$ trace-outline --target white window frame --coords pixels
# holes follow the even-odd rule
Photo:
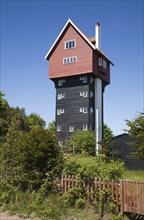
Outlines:
[[[73,63],[77,62],[77,56],[75,56],[71,57],[63,58],[63,64]]]
[[[69,128],[69,132],[74,132],[74,126],[70,126]]]
[[[88,108],[86,107],[80,107],[80,112],[84,113],[88,113]]]
[[[62,86],[64,82],[65,84],[66,80],[65,79],[61,79],[59,80],[58,81],[58,86]]]
[[[107,67],[107,63],[106,60],[103,59],[103,66],[106,70]]]
[[[87,131],[88,129],[88,128],[87,124],[83,124],[83,131]]]
[[[101,58],[99,58],[98,62],[99,66],[102,66],[103,64],[103,59]]]
[[[64,98],[65,98],[65,93],[60,93],[57,95],[57,99],[60,100]]]
[[[88,97],[88,91],[82,91],[84,92],[80,92],[80,96],[84,97]]]
[[[57,115],[60,115],[64,113],[64,109],[57,109]]]
[[[76,40],[74,39],[66,41],[65,40],[64,49],[68,50],[66,49],[72,49],[76,47]],[[75,45],[72,45],[72,41],[73,43]],[[73,46],[70,46],[71,45]]]
[[[83,80],[83,83],[87,83],[87,76],[82,76],[79,78],[82,82]]]
[[[61,125],[57,125],[57,131],[61,131]]]
[[[99,58],[98,61],[98,65],[104,67],[106,70],[107,66],[107,61],[105,59],[101,58]]]

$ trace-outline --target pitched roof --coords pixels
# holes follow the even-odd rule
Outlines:
[[[84,40],[85,38],[85,41],[89,44],[92,49],[98,52],[102,55],[113,65],[114,65],[104,53],[96,48],[92,42],[94,41],[94,38],[88,38],[75,24],[70,20],[72,19],[68,19],[68,20],[58,36],[48,52],[45,57],[45,59],[49,60],[50,55],[53,50],[55,46],[58,42],[63,33],[69,24],[71,24],[77,32],[81,35]]]

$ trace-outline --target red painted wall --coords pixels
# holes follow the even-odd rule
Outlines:
[[[101,66],[98,65],[98,59],[101,58],[105,59],[106,61],[106,58],[101,56],[99,55],[101,54],[97,54],[96,51],[93,51],[93,72],[95,75],[96,76],[103,80],[104,81],[109,84],[110,82],[110,63],[111,62],[107,61],[107,68],[105,68]]]
[[[87,73],[91,73],[93,69],[92,61],[93,59],[93,50],[77,32],[72,26],[69,26],[67,30],[65,32],[63,36],[53,52],[50,57],[49,62],[49,78],[54,78],[68,76],[82,74]],[[76,47],[71,49],[64,49],[65,41],[72,40],[75,39],[76,41]],[[63,58],[71,57],[73,56],[77,56],[77,62],[73,63],[63,64]]]

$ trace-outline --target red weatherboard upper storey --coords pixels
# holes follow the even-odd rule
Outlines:
[[[69,19],[62,30],[54,43],[47,54],[45,58],[45,59],[49,60],[49,78],[51,79],[71,76],[92,73],[97,77],[101,78],[103,80],[107,83],[109,83],[110,79],[109,74],[110,76],[110,64],[114,65],[113,64],[108,58],[105,54],[98,50],[93,43],[95,42],[95,38],[89,38],[78,29],[73,22]],[[69,41],[70,40],[75,40],[76,42],[76,47],[74,48],[69,49],[65,49],[65,41]],[[63,64],[63,59],[69,57],[73,57],[76,56],[77,58],[77,62],[71,63]],[[98,61],[99,58],[102,58],[106,60],[107,64],[107,69],[102,68],[102,66],[99,70]]]

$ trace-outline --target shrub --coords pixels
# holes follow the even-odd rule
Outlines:
[[[81,153],[89,155],[94,155],[95,153],[95,141],[94,132],[90,131],[81,131],[79,130],[75,132],[70,138],[68,142],[69,146],[75,151],[73,152],[77,154]]]

